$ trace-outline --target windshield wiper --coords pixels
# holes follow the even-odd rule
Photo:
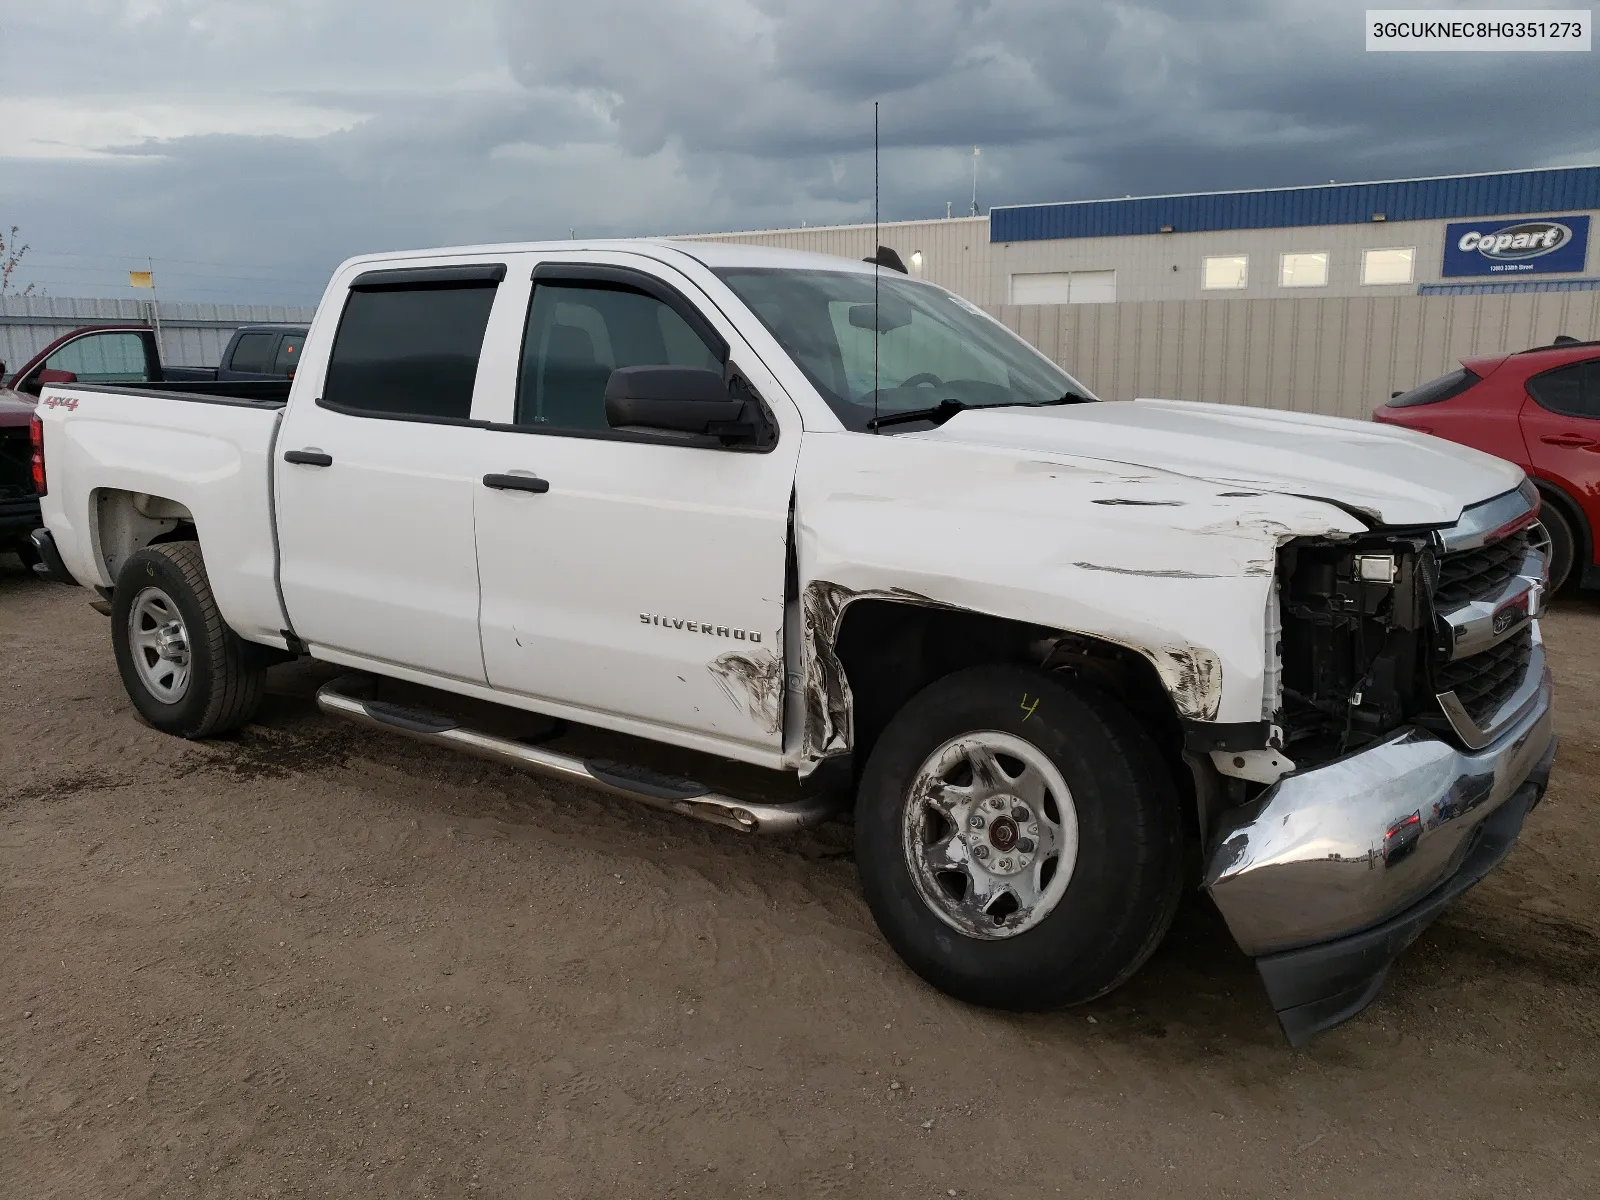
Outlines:
[[[866,421],[866,429],[874,431],[883,427],[920,421],[930,421],[938,426],[958,413],[976,407],[998,407],[996,406],[976,406],[951,398],[945,398],[936,406],[875,417]]]
[[[921,421],[927,421],[940,426],[959,412],[1006,407],[1041,407],[1083,402],[1088,402],[1090,398],[1074,392],[1065,392],[1057,399],[1040,402],[1011,401],[989,404],[971,404],[952,398],[946,398],[935,406],[872,418],[866,422],[866,428],[873,431],[890,426]]]

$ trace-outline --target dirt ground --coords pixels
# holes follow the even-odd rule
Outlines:
[[[1600,1194],[1600,604],[1568,601],[1545,624],[1559,683],[1561,751],[1551,789],[1510,860],[1422,936],[1366,1014],[1298,1052],[1284,1045],[1253,974],[1202,897],[1187,903],[1167,944],[1130,986],[1084,1009],[1026,1018],[971,1009],[933,992],[902,967],[877,935],[858,893],[847,827],[762,842],[330,721],[309,698],[328,672],[315,664],[278,667],[260,722],[236,740],[197,744],[164,737],[136,720],[114,671],[106,625],[80,590],[38,583],[0,558],[0,1197],[374,1196],[1317,1197],[1558,1197]]]

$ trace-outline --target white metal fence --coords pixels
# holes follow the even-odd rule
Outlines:
[[[1107,400],[1157,397],[1259,406],[1365,419],[1389,395],[1455,369],[1461,358],[1523,350],[1565,334],[1584,340],[1600,339],[1600,291],[1554,291],[1517,294],[1261,300],[1204,300],[1075,305],[991,306],[988,310]]]
[[[99,324],[150,323],[151,302],[132,299],[84,299],[48,296],[0,297],[0,361],[12,372],[56,338],[82,326]],[[216,367],[231,333],[242,325],[260,323],[309,324],[315,307],[270,305],[237,305],[160,302],[159,311],[165,361],[173,365]]]

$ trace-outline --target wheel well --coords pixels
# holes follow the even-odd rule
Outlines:
[[[1535,478],[1534,482],[1541,494],[1542,499],[1559,509],[1572,528],[1575,540],[1574,553],[1574,579],[1587,568],[1593,565],[1593,544],[1591,530],[1582,508],[1561,486],[1541,478]]]
[[[1137,651],[1102,640],[970,611],[923,606],[891,600],[862,599],[848,605],[841,620],[834,648],[850,689],[853,755],[858,775],[875,742],[896,712],[915,694],[937,679],[972,666],[1008,662],[1056,671],[1115,697],[1144,723],[1174,765],[1174,780],[1187,787],[1189,774],[1181,759],[1183,736],[1177,714],[1153,664]]]
[[[109,578],[114,583],[123,563],[134,553],[148,545],[164,542],[195,540],[196,534],[192,514],[186,506],[170,499],[145,493],[106,488],[97,490],[94,495],[92,545]]]

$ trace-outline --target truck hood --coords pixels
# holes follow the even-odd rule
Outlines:
[[[29,424],[38,402],[34,397],[21,394],[4,387],[0,387],[0,427],[25,426]]]
[[[1318,415],[1183,401],[1143,400],[971,411],[958,414],[936,430],[898,436],[1072,456],[1141,467],[1234,487],[1331,501],[1386,525],[1442,525],[1456,522],[1464,508],[1518,487],[1524,474],[1516,465],[1472,449],[1403,428]]]

